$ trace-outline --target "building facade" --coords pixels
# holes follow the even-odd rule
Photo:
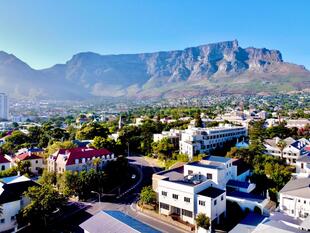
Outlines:
[[[279,206],[281,211],[292,217],[297,218],[303,219],[307,218],[310,214],[310,178],[302,178],[298,179],[293,179],[288,182],[279,192],[280,196],[280,204]]]
[[[246,180],[249,175],[249,170],[238,171],[238,166],[235,164],[236,160],[229,158],[214,156],[209,156],[198,162],[191,162],[183,166],[153,174],[152,182],[153,180],[152,187],[157,194],[159,205],[159,210],[160,214],[176,217],[185,222],[194,224],[197,214],[204,213],[213,221],[219,222],[226,214],[226,186],[228,182],[232,180],[241,182],[240,184],[248,183]],[[254,183],[251,191],[255,188]],[[236,182],[234,185],[238,185]]]
[[[223,125],[223,126],[211,128],[191,128],[184,131],[181,135],[180,145],[179,148],[180,153],[188,155],[191,160],[195,154],[206,153],[210,152],[211,150],[224,145],[224,143],[229,141],[243,137],[247,136],[247,131],[245,127],[239,126]]]
[[[29,204],[30,200],[24,196],[24,192],[28,190],[28,188],[33,186],[37,186],[39,185],[28,178],[24,176],[16,176],[14,177],[8,177],[0,179],[0,204],[2,208],[2,213],[0,216],[0,232],[15,232],[17,226],[16,217],[20,210]]]
[[[9,116],[9,112],[8,99],[7,95],[4,93],[0,93],[0,119],[8,120]]]
[[[265,151],[267,154],[278,157],[281,157],[281,154],[288,164],[296,164],[296,161],[300,158],[308,153],[305,148],[310,144],[309,140],[304,138],[297,140],[294,139],[290,137],[287,138],[282,140],[283,141],[285,144],[285,148],[284,146],[282,153],[278,143],[281,141],[280,137],[276,137],[271,139],[266,139],[264,143]]]
[[[85,148],[61,149],[56,152],[47,159],[47,169],[51,172],[62,173],[66,171],[78,171],[88,170],[92,168],[102,168],[108,161],[112,161],[116,159],[113,153],[105,149],[98,149],[83,147]],[[101,160],[96,164],[92,161],[97,158]]]

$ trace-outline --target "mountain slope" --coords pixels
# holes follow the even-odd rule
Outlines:
[[[16,97],[30,97],[58,99],[82,99],[99,96],[117,97],[121,96],[138,97],[162,97],[193,96],[211,93],[228,93],[249,94],[279,92],[285,92],[310,88],[310,72],[302,66],[284,62],[281,53],[276,50],[249,48],[241,48],[236,41],[228,41],[173,51],[125,55],[101,55],[89,52],[76,54],[65,64],[59,64],[45,70],[35,70],[12,55],[0,51],[0,89]]]

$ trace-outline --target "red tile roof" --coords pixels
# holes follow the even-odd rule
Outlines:
[[[104,155],[109,155],[113,154],[108,150],[103,148],[104,149],[97,149],[84,147],[82,148],[65,149],[61,149],[57,152],[56,153],[56,157],[53,158],[56,159],[57,159],[58,155],[61,154],[66,154],[67,156],[67,158],[66,165],[70,165],[75,164],[75,159],[80,159],[84,158],[86,159],[90,158],[91,159],[94,157],[100,157]]]
[[[3,155],[0,155],[0,164],[3,163],[10,163],[10,161],[6,159]]]
[[[22,154],[15,156],[14,160],[18,159],[19,160],[21,161],[26,160],[38,159],[42,159],[42,157],[40,157],[32,153],[25,152],[27,153],[22,153]]]

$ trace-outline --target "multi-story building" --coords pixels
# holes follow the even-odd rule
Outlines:
[[[0,93],[0,119],[4,119],[7,120],[9,116],[8,98],[7,95],[4,93]]]
[[[279,206],[281,211],[282,211],[290,216],[303,219],[310,215],[310,178],[302,178],[298,179],[293,179],[288,182],[280,191],[280,204]]]
[[[24,176],[15,176],[11,177],[1,178],[0,183],[0,205],[2,209],[2,213],[0,216],[0,232],[16,232],[17,224],[16,217],[20,210],[29,204],[30,200],[24,196],[24,192],[28,190],[28,188],[34,186],[38,186],[38,184],[28,178]]]
[[[157,142],[163,139],[164,138],[168,138],[173,145],[178,148],[179,146],[179,141],[181,137],[181,135],[183,131],[181,130],[174,129],[170,129],[170,131],[163,131],[162,133],[158,134],[154,134],[153,137],[154,142]]]
[[[229,141],[246,136],[247,132],[245,127],[239,126],[223,125],[223,126],[208,128],[191,128],[184,131],[181,135],[180,146],[180,153],[188,155],[191,160],[195,154],[203,153],[207,153],[213,149],[223,146],[225,142]]]
[[[251,191],[255,188],[255,184],[251,184],[246,181],[249,174],[249,170],[245,170],[241,171],[235,163],[238,160],[215,156],[209,156],[198,162],[191,162],[183,166],[153,174],[153,190],[158,194],[159,210],[160,214],[166,215],[175,216],[186,222],[194,224],[196,215],[202,213],[206,214],[212,221],[220,221],[221,218],[225,216],[226,208],[226,185],[231,181],[236,181],[231,188],[239,188],[236,186],[241,185],[248,184],[249,190]]]
[[[44,167],[44,161],[43,157],[39,157],[39,156],[33,153],[29,152],[26,152],[15,156],[11,161],[13,165],[13,166],[17,166],[18,163],[22,161],[29,161],[30,163],[29,171],[36,174],[40,174],[42,171]]]
[[[307,154],[308,153],[305,149],[310,143],[308,139],[303,138],[298,140],[292,139],[294,138],[289,137],[283,140],[286,146],[285,147],[282,152],[279,146],[279,142],[282,140],[278,137],[276,137],[272,139],[266,139],[264,143],[266,153],[274,156],[281,157],[281,154],[288,164],[295,164],[297,159]]]
[[[303,156],[296,160],[296,175],[299,177],[309,177],[310,173],[310,151],[308,155]]]
[[[84,147],[84,148],[61,149],[56,152],[47,159],[47,167],[50,172],[62,173],[69,170],[73,171],[77,171],[88,170],[97,166],[101,168],[108,162],[116,159],[113,153],[105,149],[97,149]],[[92,161],[97,158],[101,159],[97,165]]]

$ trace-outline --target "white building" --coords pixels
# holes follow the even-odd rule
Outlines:
[[[0,216],[0,232],[11,232],[16,230],[17,226],[16,220],[16,216],[22,208],[24,208],[31,201],[22,194],[30,188],[28,187],[35,186],[39,185],[28,178],[24,176],[16,176],[14,177],[8,177],[0,179],[0,204],[2,208],[2,213]]]
[[[308,153],[305,149],[310,143],[308,139],[304,139],[304,138],[297,140],[294,139],[290,137],[287,138],[282,141],[284,141],[286,145],[282,153],[284,158],[288,164],[295,164],[297,159],[307,154]],[[278,137],[276,137],[272,139],[267,139],[264,141],[265,151],[267,154],[279,157],[281,156],[281,151],[278,145],[281,139]]]
[[[88,170],[92,168],[95,168],[95,164],[93,162],[94,159],[99,158],[100,160],[97,166],[101,169],[107,162],[111,161],[116,160],[113,153],[104,148],[98,149],[82,147],[83,148],[60,149],[51,155],[47,158],[47,169],[51,172],[62,173],[66,171],[78,171]]]
[[[4,93],[0,93],[0,119],[4,119],[7,120],[9,116],[9,112],[8,99],[7,95]]]
[[[305,128],[306,125],[310,125],[310,120],[306,119],[289,119],[288,121],[287,119],[287,123],[286,127],[291,128],[295,127],[300,129],[301,128]]]
[[[9,160],[4,157],[4,156],[0,154],[0,171],[3,171],[10,168],[11,166],[11,164]]]
[[[305,218],[310,215],[310,178],[301,178],[299,179],[293,179],[288,182],[279,192],[280,196],[280,204],[279,206],[281,211],[292,217],[304,219]]]
[[[296,160],[296,175],[299,177],[309,177],[310,173],[310,153],[307,155],[303,156],[300,158]]]
[[[168,138],[172,144],[176,146],[177,148],[179,145],[179,141],[181,137],[183,130],[171,129],[169,130],[171,131],[164,131],[161,133],[157,134],[153,134],[153,138],[154,142],[156,142],[160,141],[165,138]]]
[[[238,170],[238,166],[233,164],[237,161],[235,159],[213,156],[209,156],[198,162],[192,162],[184,165],[184,166],[160,172],[153,175],[153,190],[158,193],[159,208],[160,214],[176,216],[182,220],[189,223],[194,224],[196,215],[200,213],[206,214],[211,220],[219,222],[221,218],[225,216],[226,208],[226,184],[235,179],[236,183],[230,188],[235,189],[240,184],[244,185],[249,174],[249,170]],[[255,184],[248,184],[249,191],[251,191],[255,188]]]
[[[211,150],[223,146],[225,142],[242,137],[245,137],[247,134],[246,128],[241,126],[222,125],[224,126],[208,128],[191,128],[186,130],[181,134],[181,138],[179,147],[180,149],[180,153],[188,155],[191,160],[195,154],[203,153],[207,153]]]

